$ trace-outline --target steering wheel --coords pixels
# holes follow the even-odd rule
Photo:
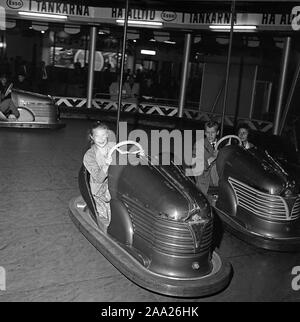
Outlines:
[[[134,141],[130,140],[126,140],[126,141],[119,142],[119,143],[112,147],[110,151],[108,152],[108,156],[111,157],[112,153],[116,150],[121,154],[139,154],[144,157],[145,153],[141,145],[138,143]],[[139,149],[137,150],[132,152],[128,151],[124,151],[120,149],[118,149],[122,146],[127,145],[130,144],[134,145]]]
[[[239,143],[239,145],[242,145],[242,141],[241,140],[238,136],[234,135],[229,135],[225,136],[219,140],[216,144],[216,150],[218,150],[220,144],[224,141],[229,139],[229,141],[227,145],[231,145],[232,143],[232,139],[237,139]]]

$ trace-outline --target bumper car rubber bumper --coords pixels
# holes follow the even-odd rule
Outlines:
[[[56,123],[36,122],[28,122],[10,121],[0,121],[0,128],[38,128],[55,129],[59,129],[65,127],[65,123],[59,123],[61,122]]]
[[[233,218],[232,218],[216,208],[215,208],[217,213],[221,219],[225,229],[231,233],[238,238],[250,244],[263,249],[281,252],[296,252],[300,251],[300,236],[292,236],[288,238],[274,238],[251,231],[246,228],[239,223]]]
[[[232,275],[232,266],[226,261],[222,260],[216,252],[213,253],[212,260],[213,268],[210,274],[196,278],[173,278],[166,276],[159,275],[150,271],[139,262],[132,256],[117,242],[108,235],[100,231],[99,229],[86,212],[76,206],[84,201],[80,196],[72,199],[69,204],[70,211],[69,211],[71,219],[81,232],[97,250],[101,252],[107,259],[113,265],[124,275],[130,280],[142,287],[154,292],[170,296],[191,298],[212,295],[224,289],[230,282]]]

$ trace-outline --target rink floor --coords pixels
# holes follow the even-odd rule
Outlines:
[[[300,301],[300,291],[292,290],[292,268],[300,265],[300,254],[279,253],[260,250],[237,239],[228,233],[224,233],[219,250],[220,255],[231,262],[234,272],[231,283],[223,292],[210,297],[186,300],[159,295],[141,288],[127,279],[100,254],[84,237],[73,224],[68,214],[68,202],[73,197],[79,195],[77,177],[83,155],[87,147],[87,129],[90,123],[84,120],[65,120],[67,124],[65,128],[60,130],[24,130],[0,129],[0,265],[6,270],[6,291],[0,290],[0,302],[23,301],[100,301],[104,302],[127,301],[133,302],[220,301]]]

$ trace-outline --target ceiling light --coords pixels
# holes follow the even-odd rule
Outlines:
[[[253,25],[234,25],[233,28],[235,30],[256,30],[257,26]],[[209,28],[213,30],[218,30],[218,31],[222,30],[227,31],[231,29],[231,26],[229,25],[210,25]]]
[[[25,12],[21,11],[17,13],[20,14],[18,15],[33,17],[43,18],[62,19],[66,19],[69,17],[65,15],[50,14],[46,14],[33,12]]]
[[[142,54],[147,55],[152,55],[152,56],[156,55],[156,51],[152,50],[147,50],[143,49],[139,52]]]
[[[164,43],[169,44],[176,44],[176,42],[174,41],[165,40]]]
[[[146,21],[132,20],[128,20],[128,25],[143,26],[162,27],[163,25],[163,23],[162,22]],[[116,22],[118,24],[124,24],[124,19],[117,19]]]

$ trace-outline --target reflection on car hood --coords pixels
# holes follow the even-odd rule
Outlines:
[[[138,203],[143,207],[154,213],[172,220],[180,221],[184,221],[193,216],[197,215],[203,218],[207,217],[211,217],[210,207],[205,197],[198,190],[190,179],[185,176],[181,169],[173,164],[168,166],[152,165],[149,161],[148,165],[140,165],[134,166],[130,165],[122,166],[111,166],[109,170],[109,187],[112,197],[119,198],[123,195]]]
[[[266,151],[260,150],[255,148],[247,150],[237,146],[227,146],[220,151],[217,162],[217,166],[220,173],[226,178],[231,177],[262,191],[274,195],[281,195],[286,189],[290,189],[293,194],[299,194],[299,188],[293,175],[281,164],[276,160]]]

